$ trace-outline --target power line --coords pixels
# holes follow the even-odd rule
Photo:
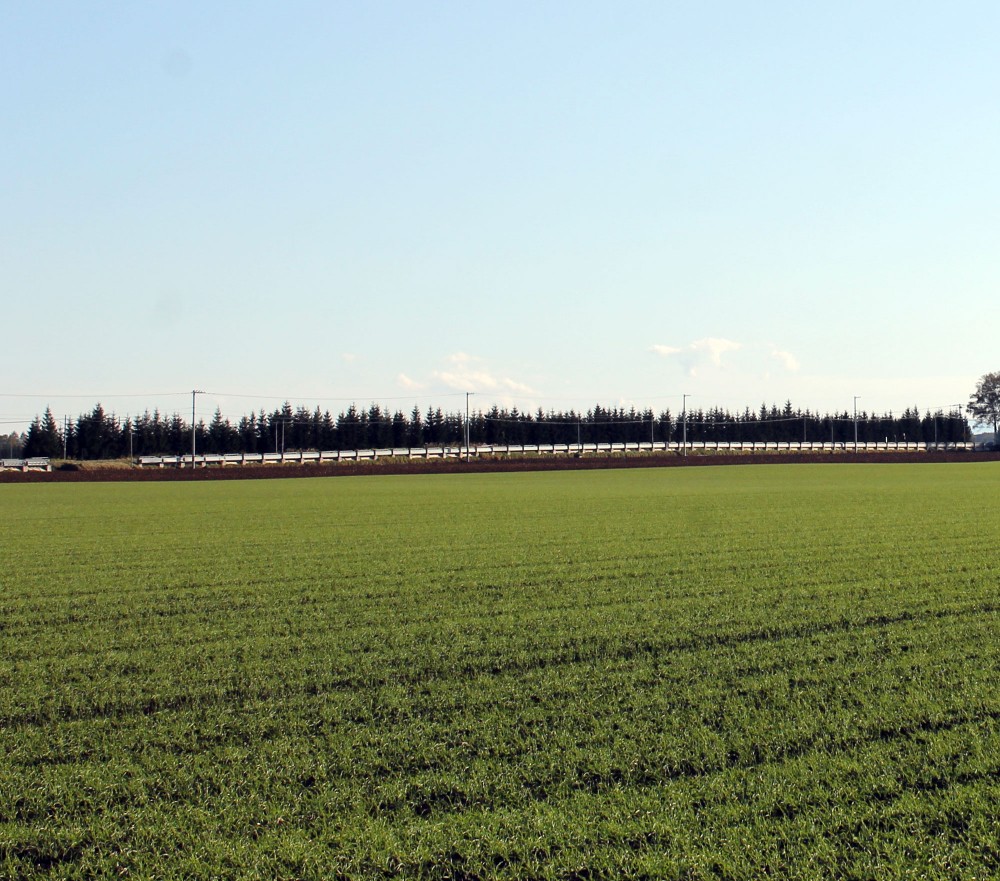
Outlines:
[[[422,398],[460,397],[465,395],[465,392],[429,392],[421,394],[386,396],[371,396],[367,395],[340,397],[301,395],[272,395],[207,391],[204,394],[218,397],[285,401],[302,400],[308,400],[318,402],[328,401],[335,402],[356,402],[360,400],[380,401],[401,400],[411,401]]]
[[[142,398],[185,396],[191,392],[149,392],[97,394],[66,394],[32,393],[6,393],[0,392],[0,398],[51,398],[68,399],[85,398],[93,400],[100,400],[114,398]]]

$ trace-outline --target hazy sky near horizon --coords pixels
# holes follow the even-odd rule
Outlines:
[[[121,414],[149,409],[190,414],[190,389],[200,388],[199,415],[207,419],[217,406],[229,417],[283,401],[338,412],[351,402],[453,409],[498,403],[529,410],[623,404],[679,411],[684,392],[691,407],[753,407],[787,400],[812,410],[864,410],[943,409],[966,402],[979,375],[1000,368],[989,346],[1000,329],[1000,174],[1000,5],[986,2],[781,3],[572,2],[0,3],[0,279],[4,380],[0,385],[0,433],[22,427],[49,404],[57,416],[88,411],[98,402]]]

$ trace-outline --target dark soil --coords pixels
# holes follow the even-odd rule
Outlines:
[[[96,462],[78,470],[63,469],[47,472],[0,471],[0,483],[164,481],[333,477],[367,475],[429,474],[611,469],[616,468],[646,468],[807,463],[919,463],[1000,461],[1000,452],[864,453],[821,453],[701,454],[684,457],[676,454],[648,454],[582,457],[557,456],[479,457],[467,461],[456,459],[419,460],[387,459],[373,461],[314,464],[245,465],[211,466],[194,469],[172,468],[102,468]]]

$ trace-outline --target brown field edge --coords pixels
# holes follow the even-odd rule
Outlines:
[[[981,462],[1000,461],[1000,452],[862,453],[821,453],[750,453],[738,455],[703,454],[684,456],[676,454],[647,454],[582,457],[558,456],[479,457],[467,461],[458,459],[416,460],[387,459],[361,462],[339,462],[316,464],[237,465],[178,468],[101,467],[98,463],[87,463],[84,467],[58,468],[50,472],[0,471],[0,483],[108,482],[219,480],[335,477],[373,475],[442,474],[680,467],[793,464]]]

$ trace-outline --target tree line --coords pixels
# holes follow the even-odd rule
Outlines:
[[[21,458],[24,447],[27,440],[27,433],[18,433],[15,431],[8,434],[0,434],[0,458]]]
[[[718,408],[688,410],[687,414],[596,405],[585,412],[570,411],[524,412],[495,406],[469,414],[468,431],[471,444],[599,443],[638,442],[702,441],[755,442],[821,441],[854,442],[856,421],[850,412],[819,414],[795,408],[789,400],[783,407],[772,405],[736,413]],[[465,443],[466,414],[434,408],[390,411],[373,402],[366,410],[353,405],[335,416],[319,409],[294,408],[288,401],[273,411],[249,412],[234,424],[217,409],[208,424],[199,419],[193,429],[197,452],[213,454],[457,445]],[[158,411],[120,418],[97,404],[92,411],[60,424],[49,410],[32,422],[23,441],[21,455],[76,459],[108,459],[153,455],[177,455],[191,452],[192,426],[176,413],[166,416]],[[858,441],[956,442],[970,439],[966,418],[959,411],[920,414],[915,406],[898,415],[858,413],[856,427]]]

